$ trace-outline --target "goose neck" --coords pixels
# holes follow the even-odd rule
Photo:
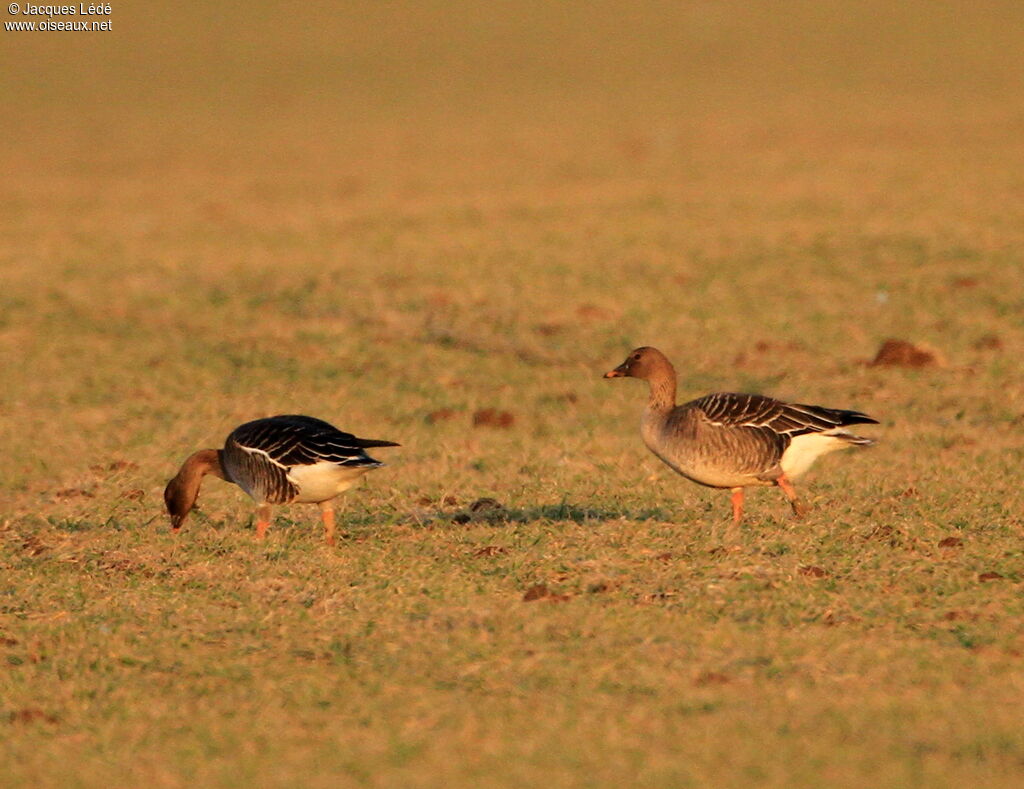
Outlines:
[[[657,375],[652,376],[648,379],[649,389],[648,409],[652,411],[668,411],[675,407],[676,393],[676,379],[674,371],[660,371]]]

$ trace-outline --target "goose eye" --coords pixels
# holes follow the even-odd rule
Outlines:
[[[638,361],[640,360],[640,356],[639,354],[635,354],[632,358],[633,361]]]

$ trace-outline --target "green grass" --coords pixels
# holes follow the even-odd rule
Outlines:
[[[87,37],[5,33],[0,74],[11,138],[0,159],[0,603],[0,772],[10,786],[1019,786],[1024,772],[1024,596],[1020,351],[1024,344],[1021,9],[993,2],[964,15],[937,4],[792,3],[768,12],[737,4],[634,4],[347,5],[311,19],[269,4],[223,15],[156,4],[146,12],[113,7],[114,32]],[[656,344],[677,363],[682,398],[717,390],[748,390],[872,413],[879,446],[824,459],[799,487],[815,511],[796,523],[778,490],[751,491],[739,551],[720,550],[729,497],[685,483],[646,452],[637,433],[643,386],[599,377],[638,344]],[[211,479],[183,534],[169,534],[161,488],[190,451],[215,446],[242,420],[289,411],[314,415],[362,435],[402,442],[339,511],[339,546],[324,547],[315,507],[279,508],[266,544],[253,541],[252,505],[237,489]],[[934,347],[943,365],[920,370],[866,365],[889,336]],[[472,413],[489,407],[513,414],[510,428],[473,427]],[[495,497],[504,508],[463,518],[479,497]],[[523,601],[540,584],[549,596]]]

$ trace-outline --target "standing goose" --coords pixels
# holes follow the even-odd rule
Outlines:
[[[248,422],[234,429],[227,438],[223,450],[205,449],[194,453],[184,463],[175,477],[167,484],[164,495],[173,531],[177,532],[196,502],[203,477],[211,474],[238,485],[258,503],[256,533],[258,539],[264,539],[270,521],[271,505],[294,503],[319,503],[329,545],[333,545],[335,528],[332,500],[353,485],[364,473],[384,465],[363,452],[365,448],[399,446],[394,442],[359,438],[339,430],[325,421],[303,415],[281,415]]]
[[[854,424],[878,424],[877,420],[861,412],[782,402],[765,396],[749,394],[716,393],[676,406],[676,372],[669,360],[654,347],[642,347],[632,351],[622,364],[605,374],[604,378],[631,377],[647,379],[651,393],[641,421],[641,435],[647,447],[673,470],[692,481],[710,487],[732,489],[733,523],[738,525],[742,518],[745,486],[779,486],[799,518],[808,510],[798,497],[791,481],[806,472],[819,456],[854,445],[867,446],[875,443],[872,439],[856,436],[843,429]]]

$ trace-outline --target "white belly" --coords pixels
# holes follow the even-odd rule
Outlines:
[[[368,471],[374,467],[346,467],[328,462],[321,462],[314,465],[294,467],[288,472],[288,478],[299,488],[299,494],[293,501],[303,503],[316,503],[330,500],[351,487]]]

